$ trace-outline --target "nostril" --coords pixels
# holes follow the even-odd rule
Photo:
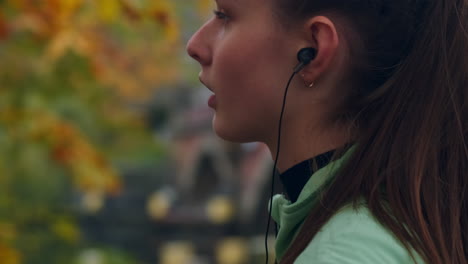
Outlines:
[[[189,56],[190,56],[194,59],[198,61],[200,61],[200,58],[198,54],[192,50],[188,50],[188,52]]]
[[[206,65],[209,64],[210,60],[209,50],[208,52],[208,50],[204,48],[200,48],[199,46],[191,45],[189,44],[186,49],[189,56],[190,56],[195,60],[202,65]]]
[[[191,42],[189,42],[187,46],[186,50],[189,56],[198,61],[200,61],[200,57],[196,51],[196,50]]]

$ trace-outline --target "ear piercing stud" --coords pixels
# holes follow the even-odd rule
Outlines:
[[[310,88],[312,88],[314,86],[314,82],[312,82],[308,84],[306,82],[304,79],[305,75],[303,74],[300,75],[304,78],[303,79],[304,85]]]

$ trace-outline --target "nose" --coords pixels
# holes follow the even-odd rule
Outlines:
[[[211,63],[211,48],[212,44],[210,38],[210,34],[208,26],[209,26],[207,22],[206,24],[201,27],[190,39],[187,44],[186,49],[188,54],[197,61],[203,66],[207,65]]]

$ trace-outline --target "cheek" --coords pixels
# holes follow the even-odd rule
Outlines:
[[[279,55],[277,47],[273,47],[269,44],[276,42],[267,39],[259,40],[260,34],[256,35],[239,37],[233,39],[224,39],[222,44],[214,55],[211,76],[215,84],[215,92],[217,96],[218,106],[213,126],[218,135],[227,140],[240,142],[257,141],[263,141],[273,132],[277,125],[284,87],[290,73],[284,69],[289,68]]]
[[[221,47],[215,55],[213,62],[213,69],[212,73],[217,85],[222,86],[230,86],[230,89],[220,89],[220,92],[232,93],[231,96],[247,96],[258,97],[264,95],[275,95],[283,82],[287,81],[287,76],[281,76],[288,71],[283,70],[289,68],[284,61],[278,55],[277,49],[270,47],[270,41],[262,40],[257,40],[252,36],[244,36],[238,40],[226,39]],[[247,97],[243,99],[251,99]]]
[[[218,106],[213,125],[214,129],[219,136],[229,141],[240,142],[265,141],[275,129],[277,123],[279,108],[274,102],[277,101],[269,86],[266,86],[257,80],[252,80],[257,77],[245,75],[240,78],[234,78],[223,86],[217,94]],[[230,75],[232,71],[225,74]]]
[[[252,82],[256,80],[252,78],[255,73],[259,74],[258,70],[260,66],[260,62],[256,59],[255,50],[248,46],[243,43],[239,43],[238,45],[234,45],[234,43],[230,43],[225,46],[220,51],[214,59],[213,64],[214,62],[213,68],[215,71],[216,77],[230,82],[235,81],[239,81]]]
[[[243,103],[244,107],[250,107],[251,101],[256,97],[269,92],[264,82],[265,76],[265,70],[262,63],[256,59],[256,54],[258,50],[257,45],[250,45],[245,41],[232,41],[226,39],[221,47],[215,55],[213,62],[213,66],[212,77],[216,84],[215,90],[217,95],[223,104],[228,104]]]

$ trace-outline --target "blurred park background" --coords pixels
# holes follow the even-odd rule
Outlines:
[[[212,15],[213,0],[0,0],[0,264],[211,264],[264,263],[264,234],[267,218],[267,206],[270,189],[271,157],[262,144],[233,144],[220,140],[211,131],[212,110],[206,104],[210,92],[198,83],[199,66],[185,52],[185,44],[198,27]]]

